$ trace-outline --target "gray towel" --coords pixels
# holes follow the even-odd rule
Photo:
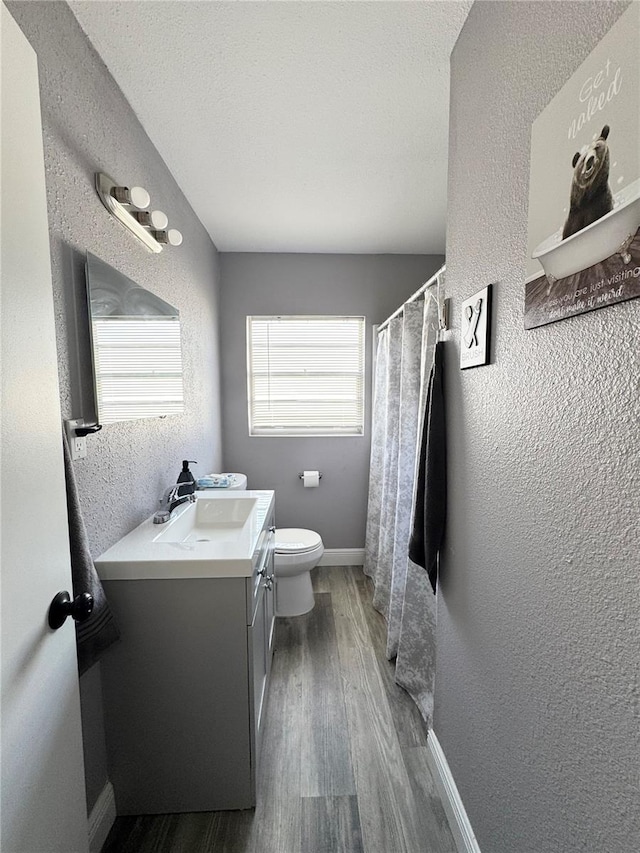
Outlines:
[[[72,578],[74,596],[87,592],[94,597],[94,608],[89,618],[81,623],[76,622],[76,635],[79,671],[81,675],[96,663],[103,651],[119,638],[120,634],[106,597],[89,549],[87,535],[80,507],[74,469],[71,459],[66,434],[63,428],[63,441]]]
[[[436,593],[438,574],[438,555],[444,536],[446,516],[446,444],[443,379],[444,342],[440,341],[435,344],[434,359],[428,383],[416,488],[416,497],[412,531],[409,548],[409,556],[412,561],[427,571],[432,588]]]

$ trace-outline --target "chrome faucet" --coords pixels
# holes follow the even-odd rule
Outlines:
[[[153,515],[153,524],[160,524],[168,522],[174,509],[178,506],[186,502],[195,502],[196,498],[195,494],[189,494],[181,495],[177,494],[182,486],[189,485],[181,482],[168,487],[159,501],[161,508]]]

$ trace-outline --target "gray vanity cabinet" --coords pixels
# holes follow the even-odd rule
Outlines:
[[[201,577],[102,581],[121,630],[121,640],[104,654],[102,668],[109,774],[115,790],[117,812],[121,815],[240,809],[255,806],[256,775],[273,648],[274,614],[272,582],[274,541],[272,513],[266,520],[258,541],[252,577]]]

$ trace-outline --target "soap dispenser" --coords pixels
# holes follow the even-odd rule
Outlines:
[[[196,482],[192,472],[189,470],[189,464],[198,464],[193,460],[183,460],[182,469],[177,479],[177,483],[184,483],[185,485],[179,488],[177,496],[179,497],[192,494],[196,491]]]

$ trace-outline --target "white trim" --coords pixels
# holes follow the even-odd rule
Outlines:
[[[100,853],[108,835],[110,830],[114,823],[116,818],[116,805],[113,785],[107,781],[94,806],[89,816],[88,823],[90,853]]]
[[[349,549],[325,549],[323,555],[319,561],[318,565],[331,566],[364,566],[364,548],[351,548]]]
[[[427,748],[427,761],[443,804],[459,853],[481,853],[480,849],[445,756],[433,729],[428,731]]]

